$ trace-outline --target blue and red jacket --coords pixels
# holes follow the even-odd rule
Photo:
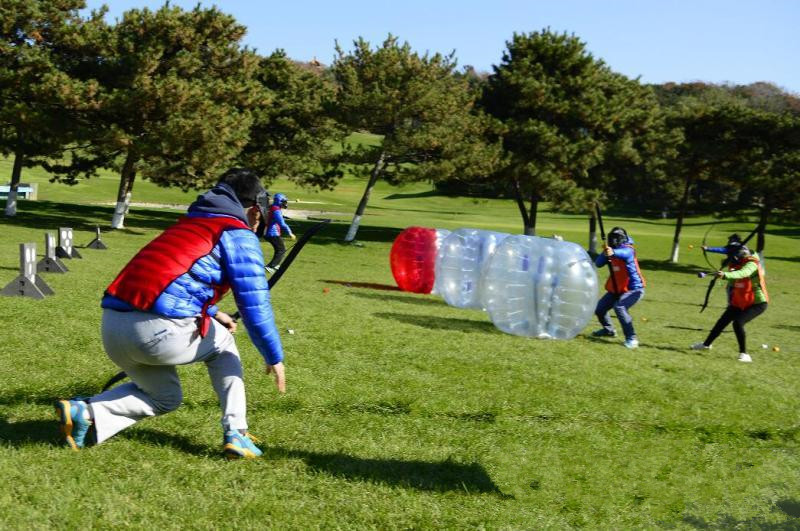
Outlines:
[[[619,294],[631,291],[644,289],[646,282],[640,270],[632,238],[628,240],[619,247],[613,249],[613,255],[610,259],[612,267],[614,277]],[[604,253],[600,253],[595,260],[595,264],[599,268],[604,266],[608,263],[609,259]],[[614,284],[609,276],[605,286],[606,290],[612,294],[614,291]]]
[[[101,307],[119,311],[143,311],[169,318],[201,317],[201,335],[206,333],[211,319],[217,312],[216,302],[230,289],[251,339],[268,364],[273,365],[283,360],[282,346],[271,307],[269,289],[264,271],[264,261],[258,238],[247,225],[244,210],[229,185],[220,184],[201,196],[189,207],[188,214],[137,253],[107,289]]]
[[[269,210],[266,223],[267,225],[265,235],[268,236],[280,236],[284,230],[288,236],[292,236],[292,232],[290,228],[286,223],[283,217],[280,206],[276,205],[272,205]]]

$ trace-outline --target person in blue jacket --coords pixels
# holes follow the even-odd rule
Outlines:
[[[270,303],[270,294],[264,270],[264,260],[255,228],[259,215],[256,206],[266,193],[257,175],[250,170],[235,168],[225,173],[214,187],[191,204],[186,215],[138,252],[108,287],[102,300],[102,339],[107,356],[130,377],[131,381],[86,399],[58,400],[56,407],[65,441],[74,450],[85,447],[92,431],[97,445],[139,420],[175,410],[182,403],[182,389],[175,366],[200,362],[205,363],[222,410],[223,452],[227,458],[256,457],[262,453],[248,433],[245,391],[241,359],[233,337],[238,325],[230,316],[217,308],[216,302],[230,289],[252,342],[266,361],[266,371],[274,374],[278,392],[285,393],[285,376],[282,347]]]
[[[727,243],[724,247],[711,247],[704,245],[700,246],[704,251],[721,254],[725,254],[730,256],[735,255],[738,250],[742,245],[741,241],[741,237],[736,233],[729,235]]]
[[[286,248],[282,238],[284,234],[293,240],[297,239],[283,217],[282,210],[288,208],[288,199],[283,193],[276,193],[273,200],[273,204],[269,209],[266,215],[265,226],[265,240],[269,242],[273,248],[274,253],[272,258],[265,268],[270,274],[280,267],[280,264],[286,252]]]
[[[608,245],[604,245],[603,253],[599,254],[595,260],[596,267],[601,268],[610,262],[612,266],[613,276],[609,276],[605,286],[607,292],[598,302],[595,313],[602,327],[591,334],[596,337],[613,337],[617,334],[607,312],[613,307],[625,335],[624,346],[631,349],[639,347],[639,342],[633,324],[629,309],[643,297],[646,283],[639,267],[633,240],[622,227],[614,227],[608,235]]]

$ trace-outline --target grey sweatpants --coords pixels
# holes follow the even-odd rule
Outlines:
[[[144,312],[120,312],[104,309],[102,323],[102,336],[105,350],[109,358],[130,376],[131,382],[116,387],[92,397],[89,404],[93,414],[98,444],[143,418],[163,414],[178,408],[182,401],[182,390],[175,366],[204,361],[221,406],[223,429],[246,429],[246,402],[241,361],[232,334],[222,325],[212,318],[210,330],[204,338],[200,338],[196,318],[171,319]]]

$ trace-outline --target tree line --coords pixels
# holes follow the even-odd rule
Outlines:
[[[157,10],[131,9],[111,25],[102,9],[83,16],[84,0],[5,0],[0,11],[0,152],[14,160],[5,214],[13,217],[23,167],[43,166],[56,181],[73,184],[105,168],[119,173],[120,181],[111,227],[122,228],[137,177],[186,190],[208,187],[230,165],[249,166],[260,173],[268,186],[278,176],[317,189],[334,189],[346,170],[366,177],[367,184],[345,240],[354,241],[374,184],[382,179],[394,183],[428,180],[445,192],[510,197],[518,203],[524,233],[535,234],[538,209],[544,201],[559,211],[586,212],[590,230],[590,251],[594,245],[594,201],[617,208],[676,216],[672,261],[677,261],[682,221],[689,212],[758,211],[761,251],[765,225],[776,216],[797,218],[800,194],[800,99],[766,82],[741,87],[700,83],[647,85],[618,73],[592,54],[577,36],[547,29],[513,35],[491,74],[458,67],[454,54],[420,54],[392,34],[375,46],[358,37],[348,50],[337,43],[332,65],[294,62],[280,49],[264,57],[241,43],[247,28],[217,8],[182,9],[168,4]],[[347,142],[353,132],[372,133],[373,143]]]

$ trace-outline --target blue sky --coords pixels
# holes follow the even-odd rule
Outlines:
[[[800,0],[472,0],[377,0],[279,1],[233,0],[212,2],[201,0],[202,6],[216,5],[248,27],[245,43],[265,54],[282,47],[295,60],[315,59],[329,65],[334,55],[334,40],[338,40],[347,50],[358,35],[378,44],[391,32],[420,52],[455,52],[460,65],[473,65],[476,69],[491,72],[492,65],[500,62],[506,41],[516,32],[532,32],[548,27],[555,31],[573,33],[587,44],[587,49],[616,71],[649,83],[700,81],[743,84],[766,80],[800,95]],[[164,1],[138,0],[111,0],[109,17],[112,21],[127,9],[138,7],[158,8]],[[172,0],[171,4],[190,9],[198,0]],[[102,1],[86,0],[90,8],[100,7]]]

